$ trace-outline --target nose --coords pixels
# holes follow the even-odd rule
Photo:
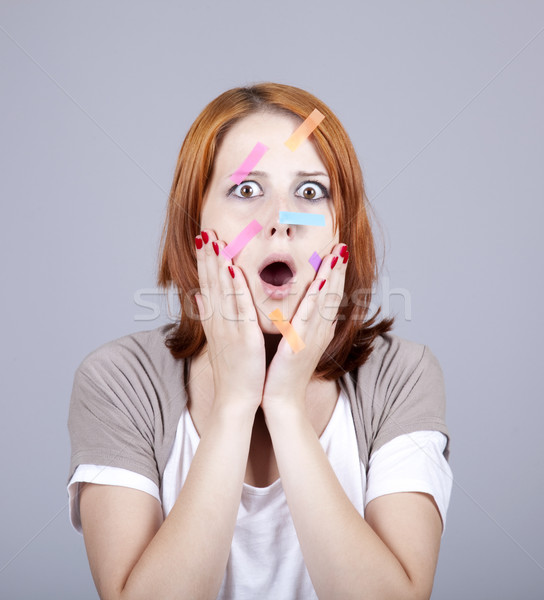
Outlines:
[[[288,238],[293,238],[295,233],[295,225],[289,224],[285,224],[279,223],[279,217],[278,222],[271,224],[267,227],[266,236],[268,238],[279,238],[283,237]]]
[[[271,201],[266,216],[266,225],[262,224],[266,239],[273,239],[283,238],[292,239],[296,233],[296,225],[292,224],[280,223],[280,211],[289,211],[290,209],[287,205],[288,203],[284,200]]]

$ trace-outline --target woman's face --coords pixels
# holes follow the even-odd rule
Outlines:
[[[252,220],[257,220],[263,228],[232,260],[243,271],[256,308],[261,329],[267,333],[277,333],[277,329],[266,316],[276,308],[281,310],[285,319],[291,319],[310,284],[317,274],[309,260],[315,251],[322,257],[330,253],[339,238],[333,232],[334,205],[330,196],[330,181],[327,172],[312,143],[307,139],[293,152],[284,143],[301,123],[301,119],[277,113],[255,113],[237,122],[225,136],[216,155],[211,179],[204,199],[201,223],[201,228],[215,231],[218,239],[230,243]],[[251,172],[238,186],[229,178],[240,166],[258,141],[269,148]],[[325,226],[283,224],[279,222],[279,211],[322,214],[325,218]]]

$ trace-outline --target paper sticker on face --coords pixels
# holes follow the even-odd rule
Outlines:
[[[325,226],[325,217],[323,214],[307,213],[279,211],[279,222],[284,224],[308,225],[313,226]]]
[[[237,170],[229,177],[238,185],[242,182],[253,169],[261,159],[268,149],[268,147],[258,141],[249,154]]]
[[[304,140],[309,136],[325,117],[318,109],[314,109],[310,115],[306,119],[289,138],[284,144],[292,151],[295,151]]]
[[[290,346],[294,353],[297,353],[306,347],[305,345],[290,322],[285,320],[280,309],[276,309],[268,315]]]
[[[253,220],[222,250],[221,254],[226,258],[231,259],[239,253],[262,228],[258,221]]]

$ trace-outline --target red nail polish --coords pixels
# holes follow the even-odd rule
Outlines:
[[[198,237],[195,237],[195,241],[197,249],[201,249],[203,244],[202,241],[202,239]]]
[[[347,254],[345,253],[349,254],[349,253],[347,249],[347,245],[344,245],[341,250],[340,252],[340,256],[343,257]]]
[[[228,266],[228,269],[230,274],[233,279],[235,278],[235,273],[232,267],[230,266]]]
[[[345,255],[344,256],[343,261],[344,265],[348,260],[349,256],[349,251],[346,251]]]
[[[322,280],[322,281],[319,286],[318,290],[320,291],[323,287],[326,281],[327,280]]]
[[[338,256],[336,256],[332,259],[331,266],[331,271],[334,268],[338,260]]]
[[[212,246],[214,251],[217,256],[219,255],[219,248],[217,242],[213,241],[215,242],[212,242]]]
[[[207,244],[209,240],[209,238],[208,234],[204,231],[202,231],[201,234],[203,240],[205,244]]]

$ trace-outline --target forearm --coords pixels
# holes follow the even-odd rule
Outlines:
[[[315,432],[305,413],[294,404],[268,413],[266,417],[283,486],[307,568],[319,599],[339,598],[394,599],[412,598],[413,589],[408,576],[395,556],[358,512],[346,495],[333,470]]]
[[[247,462],[253,422],[251,411],[242,411],[237,409],[218,409],[210,415],[189,470],[187,477],[174,506],[129,576],[122,594],[122,599],[175,598],[216,598],[223,579],[233,537]]]

